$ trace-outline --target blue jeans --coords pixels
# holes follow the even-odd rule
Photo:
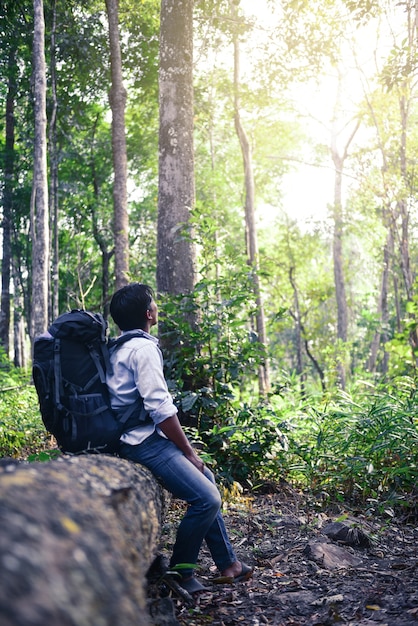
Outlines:
[[[205,467],[203,475],[184,455],[174,443],[155,432],[139,445],[131,445],[121,442],[120,456],[146,466],[166,489],[176,497],[188,503],[188,509],[179,526],[170,563],[171,567],[181,563],[197,564],[198,555],[202,544],[205,540],[214,561],[220,571],[224,570],[237,560],[233,549],[229,541],[223,518],[220,511],[221,498],[211,471]],[[191,575],[193,570],[183,570],[183,576]]]

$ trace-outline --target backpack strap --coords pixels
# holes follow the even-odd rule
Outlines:
[[[117,411],[118,419],[122,424],[126,424],[129,419],[134,415],[136,411],[140,411],[137,421],[141,422],[145,420],[148,414],[143,405],[143,398],[138,394],[138,398],[131,404],[127,407],[123,407]],[[148,338],[141,329],[131,331],[127,332],[114,339],[109,342],[109,350],[112,351],[116,349],[132,338],[139,337]]]
[[[56,407],[60,409],[62,405],[60,399],[63,392],[62,378],[61,371],[61,365],[60,354],[61,344],[60,339],[55,338],[54,341],[54,368],[53,366],[54,374],[54,387],[55,397],[54,399]]]
[[[106,331],[107,325],[105,322],[103,317],[99,314],[94,315],[88,312],[85,312],[97,321],[98,318],[101,322],[101,334],[99,343],[100,349],[100,354],[96,347],[90,343],[86,346],[94,363],[102,384],[106,384],[106,371],[112,371],[109,355],[109,348],[106,339]],[[92,382],[94,382],[94,378],[85,386],[86,391]],[[104,364],[104,368],[103,368],[101,359],[103,359]]]
[[[101,381],[104,385],[106,382],[106,377],[105,370],[102,365],[100,358],[99,352],[92,344],[88,344],[87,348],[92,359],[94,363]],[[105,365],[106,369],[110,369],[110,362],[108,352],[105,347],[101,345],[101,352],[103,357],[105,361]],[[86,390],[90,384],[91,380],[86,386]]]
[[[143,330],[138,329],[136,330],[128,331],[121,335],[109,341],[109,349],[113,351],[113,350],[122,345],[129,340],[136,337],[141,337],[146,339],[147,337]]]
[[[118,417],[118,421],[122,424],[126,424],[130,418],[134,416],[135,412],[139,412],[139,415],[137,417],[138,422],[141,422],[145,420],[148,414],[144,407],[142,397],[138,395],[138,398],[131,404],[127,407],[123,407],[116,411]]]

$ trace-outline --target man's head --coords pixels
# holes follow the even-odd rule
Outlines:
[[[137,329],[149,330],[149,328],[157,322],[157,307],[154,301],[154,292],[150,286],[139,283],[132,283],[123,287],[114,293],[110,305],[110,313],[114,321],[122,331]]]

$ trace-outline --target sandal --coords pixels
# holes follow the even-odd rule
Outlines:
[[[235,582],[243,582],[248,580],[253,577],[253,572],[254,568],[248,565],[243,562],[241,562],[242,570],[241,568],[241,573],[235,576],[233,580]]]
[[[238,582],[244,582],[250,579],[253,575],[254,568],[250,566],[243,562],[241,562],[241,572],[233,577],[231,576],[221,576],[214,579],[213,578],[211,582],[215,584],[234,584]]]
[[[191,595],[204,592],[209,590],[204,586],[194,577],[194,576],[186,579],[181,579],[178,583],[181,587]]]

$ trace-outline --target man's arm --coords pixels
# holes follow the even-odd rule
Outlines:
[[[194,451],[189,441],[186,436],[178,419],[177,415],[174,415],[167,419],[166,419],[158,424],[159,429],[180,449],[188,460],[203,473],[204,469],[204,464]]]

